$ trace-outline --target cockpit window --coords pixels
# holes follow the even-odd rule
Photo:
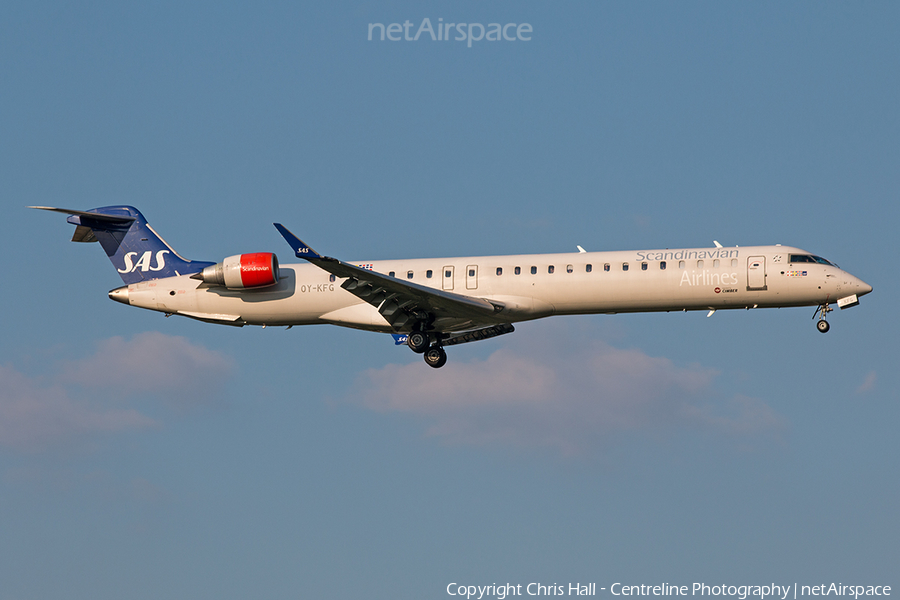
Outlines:
[[[821,257],[813,255],[809,255],[791,254],[789,257],[789,261],[792,263],[813,263],[826,265],[833,266],[837,266],[829,261]]]

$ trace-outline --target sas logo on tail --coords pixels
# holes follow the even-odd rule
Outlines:
[[[137,256],[138,252],[129,252],[124,255],[124,269],[117,269],[118,272],[123,274],[137,271],[139,269],[144,272],[151,271],[161,271],[165,266],[165,260],[164,255],[170,252],[169,250],[161,250],[156,253],[155,257],[156,263],[155,267],[151,266],[151,261],[154,254],[149,250],[144,252],[136,263],[133,263],[133,257]]]

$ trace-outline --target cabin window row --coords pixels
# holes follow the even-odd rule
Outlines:
[[[629,271],[631,263],[628,262],[618,263],[622,271]],[[686,260],[680,260],[678,263],[678,269],[686,269],[688,265]],[[610,272],[614,266],[610,263],[603,263],[603,271]],[[570,274],[575,272],[575,268],[573,264],[566,264],[566,272]],[[659,270],[667,270],[667,261],[659,261],[658,266]],[[640,268],[643,272],[649,270],[649,263],[645,262],[640,262]],[[589,263],[584,265],[584,271],[588,273],[593,272],[593,265]],[[696,260],[696,268],[705,268],[706,264],[704,260]],[[719,258],[712,261],[712,268],[720,268],[721,264]],[[555,273],[555,265],[547,265],[547,273],[551,274]],[[517,266],[513,268],[514,275],[520,275],[523,267]],[[535,276],[538,272],[538,266],[530,266],[530,273]],[[503,267],[496,267],[496,276],[503,276]],[[426,270],[425,275],[427,279],[433,278],[433,270]],[[410,270],[406,274],[407,279],[414,279],[414,271]],[[444,278],[449,278],[453,277],[453,272],[449,270],[444,273]],[[468,277],[475,277],[475,269],[468,269]],[[731,259],[731,267],[737,267],[738,263],[738,259]],[[396,271],[391,271],[387,274],[392,277],[396,277]]]

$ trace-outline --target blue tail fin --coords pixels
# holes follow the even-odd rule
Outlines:
[[[83,211],[46,207],[30,207],[69,214],[67,221],[77,226],[72,241],[79,242],[99,242],[126,284],[180,275],[196,273],[216,263],[184,260],[150,227],[141,213],[132,206],[110,206]]]

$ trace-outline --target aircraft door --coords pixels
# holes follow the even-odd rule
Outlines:
[[[443,290],[454,290],[454,266],[445,266],[443,269]]]
[[[466,267],[466,288],[472,290],[477,289],[477,272],[478,268],[477,265],[470,265]]]
[[[766,260],[765,256],[753,256],[748,257],[747,276],[747,291],[761,291],[767,289],[766,274]]]

